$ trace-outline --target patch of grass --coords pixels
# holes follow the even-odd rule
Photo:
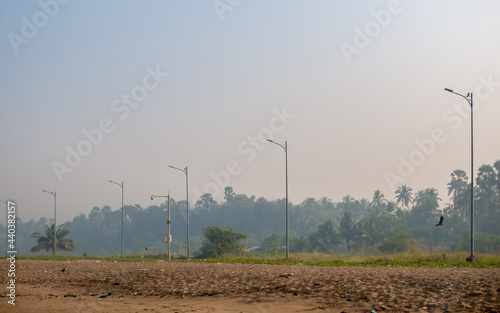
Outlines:
[[[238,255],[225,255],[221,258],[205,259],[192,259],[191,262],[201,262],[216,263],[220,262],[229,263],[254,264],[293,265],[330,266],[348,266],[371,267],[423,267],[427,268],[440,267],[495,268],[500,268],[500,255],[478,254],[476,256],[478,261],[474,262],[467,262],[465,261],[468,254],[463,252],[459,253],[449,254],[438,253],[428,254],[420,252],[413,253],[378,256],[364,256],[353,254],[297,253],[292,253],[287,261],[284,254],[271,255],[261,254],[245,253]],[[46,256],[40,255],[38,256],[24,256],[18,257],[18,259],[35,260],[48,260],[63,261],[84,259],[99,260],[113,262],[156,262],[160,260],[167,262],[167,255],[149,256],[126,256],[122,258],[118,256],[108,256],[104,257],[100,256]],[[169,262],[187,262],[186,258],[176,258]]]

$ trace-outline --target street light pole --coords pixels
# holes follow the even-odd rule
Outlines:
[[[469,93],[465,96],[459,93],[455,92],[452,89],[446,88],[444,90],[452,93],[462,97],[467,100],[470,106],[471,110],[471,205],[470,203],[471,211],[471,216],[470,220],[471,224],[471,254],[466,260],[467,262],[471,262],[475,261],[474,252],[474,181],[473,152],[473,93]]]
[[[169,165],[169,167],[180,171],[186,174],[186,203],[187,223],[187,258],[189,261],[190,257],[190,248],[189,229],[189,210],[188,183],[188,169],[187,165],[184,169],[179,168]]]
[[[53,256],[55,256],[57,247],[57,236],[56,211],[56,191],[52,192],[49,192],[45,190],[41,190],[44,192],[53,195],[54,199],[54,231],[53,250]]]
[[[288,203],[288,179],[287,150],[287,142],[286,140],[284,146],[269,139],[266,140],[272,143],[273,143],[282,147],[285,152],[285,160],[286,180],[286,258],[288,261],[289,257],[289,224]]]
[[[122,180],[121,184],[110,180],[107,181],[114,184],[115,184],[121,187],[122,193],[122,197],[121,216],[121,240],[121,258],[123,258],[124,240],[124,183]]]
[[[171,245],[172,239],[171,241],[170,224],[171,224],[170,217],[170,192],[169,190],[168,196],[157,196],[153,195],[151,196],[151,200],[152,200],[156,197],[164,197],[168,198],[168,216],[166,224],[167,224],[168,230],[167,240],[166,240],[168,244],[168,259],[170,262],[171,256],[170,258],[171,252]]]

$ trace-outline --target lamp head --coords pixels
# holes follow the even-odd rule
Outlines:
[[[155,196],[153,194],[151,197],[151,200],[153,200]]]
[[[444,90],[449,92],[453,92],[453,90],[448,88],[445,88]]]
[[[268,139],[266,140],[272,143],[274,143],[272,140]]]

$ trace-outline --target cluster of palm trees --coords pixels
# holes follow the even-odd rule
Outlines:
[[[455,169],[447,186],[451,201],[440,208],[441,200],[435,188],[426,188],[415,192],[408,185],[401,185],[395,190],[393,200],[388,200],[380,190],[376,190],[370,200],[365,198],[355,199],[349,195],[344,196],[341,201],[335,203],[325,197],[319,199],[309,198],[296,205],[290,205],[290,227],[291,233],[290,246],[292,251],[313,250],[328,252],[342,246],[347,250],[356,249],[398,251],[410,248],[413,240],[419,245],[426,244],[446,246],[466,250],[468,241],[461,238],[469,236],[470,204],[471,187],[466,172]],[[192,209],[192,239],[201,242],[203,228],[213,226],[230,227],[251,235],[252,244],[256,244],[280,228],[283,218],[284,199],[270,200],[235,193],[231,187],[225,187],[225,201],[219,203],[213,199],[211,194],[203,194]],[[476,176],[474,191],[475,219],[475,232],[479,240],[481,233],[500,237],[500,229],[497,225],[500,218],[500,160],[491,165],[484,165],[480,167]],[[94,207],[88,217],[81,214],[65,224],[79,242],[79,248],[90,251],[107,251],[117,247],[119,211],[113,211],[108,206],[101,209]],[[137,206],[127,206],[127,226],[135,236],[127,239],[130,248],[144,246],[143,242],[163,244],[162,238],[166,205],[143,208]],[[45,225],[45,234],[35,233],[31,237],[38,239],[38,244],[31,251],[52,251],[54,255],[59,251],[74,251],[76,240],[66,238],[70,232],[60,226],[56,230],[54,225]],[[171,224],[174,237],[181,242],[185,233],[184,214],[181,204],[172,199],[172,221],[182,221]],[[445,218],[445,227],[434,227],[441,215]],[[56,251],[52,250],[56,239]]]
[[[498,232],[498,223],[500,216],[500,159],[492,165],[483,165],[479,168],[475,182],[476,182],[473,193],[474,197],[475,215],[476,225],[479,231],[488,232]],[[448,195],[451,195],[452,202],[446,205],[444,211],[454,223],[460,223],[470,220],[471,185],[468,182],[468,178],[465,172],[461,170],[456,170],[451,175],[451,180],[448,184]]]
[[[340,218],[337,218],[338,224],[334,224],[331,219],[326,220],[319,224],[314,231],[310,233],[307,239],[294,240],[292,245],[293,251],[317,251],[329,253],[337,249],[338,246],[344,246],[346,251],[350,251],[353,247],[370,251],[379,250],[384,250],[391,253],[398,252],[403,252],[411,248],[414,243],[411,237],[405,230],[405,224],[403,219],[398,218],[393,214],[382,212],[377,215],[372,214],[355,221],[350,212],[343,212]],[[398,238],[404,238],[399,242],[394,241]]]
[[[395,202],[387,200],[380,190],[375,191],[371,202],[366,199],[356,200],[347,194],[336,207],[344,212],[335,225],[330,218],[319,224],[309,237],[309,248],[329,252],[337,245],[342,244],[349,251],[353,245],[353,241],[359,247],[379,247],[381,251],[391,243],[394,250],[412,248],[412,238],[427,242],[431,245],[440,244],[456,247],[468,230],[467,225],[470,221],[471,185],[467,176],[463,170],[456,170],[451,173],[451,180],[448,184],[448,194],[451,198],[451,203],[445,204],[444,209],[440,211],[439,206],[440,199],[436,188],[428,188],[420,190],[414,193],[412,188],[406,185],[401,185],[395,192]],[[500,159],[492,165],[484,165],[479,168],[474,189],[475,217],[476,232],[480,234],[500,235],[500,230],[497,225],[500,218]],[[446,227],[438,229],[431,227],[437,222],[440,215],[445,215]],[[393,244],[399,238],[399,246]]]

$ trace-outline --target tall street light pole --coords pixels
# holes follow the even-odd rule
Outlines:
[[[153,195],[151,196],[151,200],[154,200],[155,197],[164,197],[168,198],[168,216],[166,224],[167,224],[168,230],[168,234],[165,240],[168,244],[168,259],[170,262],[171,256],[170,258],[171,252],[171,245],[172,239],[170,231],[170,223],[171,225],[170,216],[170,190],[167,196],[157,196]]]
[[[52,192],[49,192],[45,190],[41,190],[44,192],[53,195],[54,199],[54,231],[53,250],[53,256],[55,256],[57,247],[57,236],[56,211],[56,191]]]
[[[465,96],[459,93],[455,92],[452,89],[446,88],[444,90],[462,97],[467,100],[470,106],[471,110],[471,205],[470,203],[471,211],[471,216],[470,220],[471,224],[471,254],[466,260],[467,262],[471,262],[475,261],[474,252],[474,181],[473,152],[473,93],[469,93]]]
[[[288,205],[288,176],[287,155],[287,142],[286,140],[284,145],[283,145],[279,143],[272,141],[274,140],[267,139],[267,141],[280,146],[281,147],[282,147],[285,152],[285,160],[286,180],[286,258],[288,261],[289,257],[289,224]]]
[[[114,184],[115,184],[121,187],[122,193],[122,197],[121,216],[121,258],[123,258],[124,240],[124,183],[122,180],[121,184],[110,180],[107,181]]]
[[[190,257],[190,249],[189,230],[189,210],[188,183],[188,169],[187,165],[184,169],[179,168],[169,165],[169,167],[180,171],[186,174],[186,199],[187,227],[187,258],[189,261]]]

